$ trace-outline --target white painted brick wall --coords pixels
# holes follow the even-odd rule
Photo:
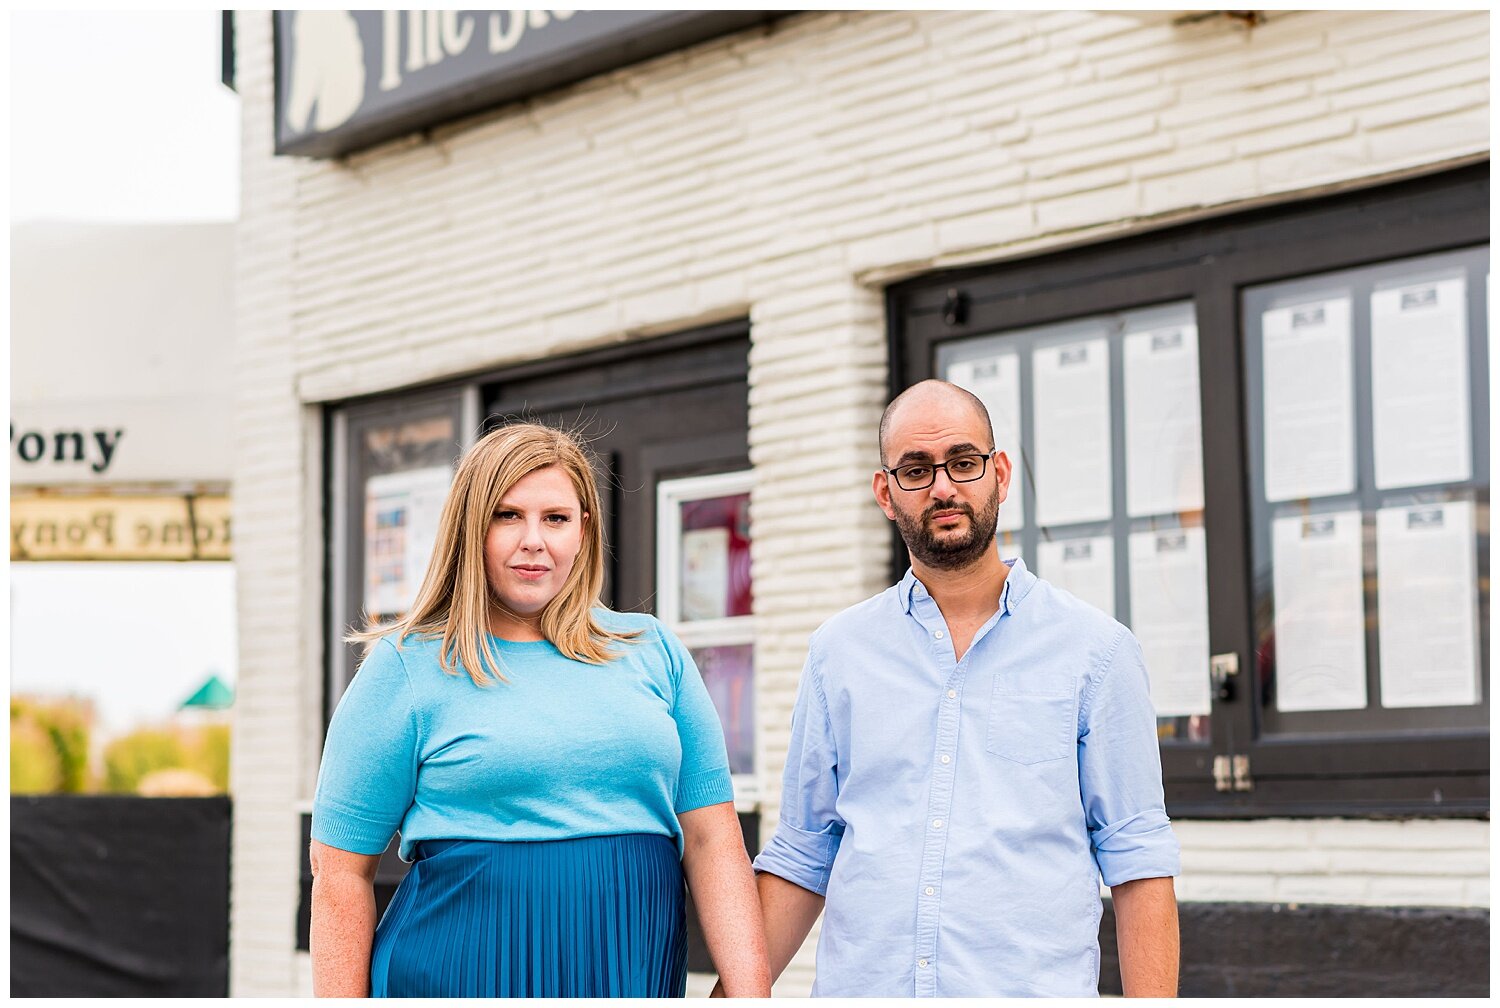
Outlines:
[[[867,491],[886,376],[881,285],[922,271],[1027,253],[1199,214],[1488,154],[1488,14],[1483,12],[1277,12],[1253,31],[1219,20],[1175,28],[1169,12],[811,12],[577,85],[333,162],[271,158],[269,14],[237,18],[245,153],[237,305],[240,346],[235,495],[240,580],[241,689],[236,737],[232,981],[234,994],[307,992],[306,958],[292,956],[297,864],[295,804],[310,797],[319,735],[319,571],[317,403],[747,314],[752,321],[750,439],[758,476],[752,499],[757,606],[758,747],[772,825],[790,712],[808,633],[829,614],[883,587],[889,534]],[[1488,905],[1484,823],[1183,823],[1183,898]],[[804,953],[777,992],[805,992],[811,963]],[[818,494],[826,521],[810,530],[800,516],[808,494]]]
[[[1179,821],[1174,826],[1183,848],[1182,874],[1177,883],[1178,898],[1187,901],[1267,901],[1287,903],[1334,903],[1352,905],[1488,906],[1489,823],[1480,821],[1415,820],[1396,822],[1353,820],[1297,820],[1275,819],[1246,822]]]
[[[244,164],[254,168],[242,180],[242,225],[236,229],[236,372],[233,517],[237,535],[249,535],[252,545],[236,552],[239,656],[253,672],[237,685],[232,761],[235,824],[232,833],[230,907],[230,992],[236,996],[283,995],[298,987],[293,957],[299,866],[298,802],[308,789],[320,732],[315,713],[321,705],[319,608],[321,586],[319,501],[305,469],[321,453],[316,409],[303,404],[295,393],[293,300],[288,267],[294,254],[294,165],[270,158],[270,135],[253,111],[270,103],[269,15],[239,17],[236,26],[242,53],[238,84],[246,110],[241,139]]]

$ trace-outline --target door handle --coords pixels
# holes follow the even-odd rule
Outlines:
[[[1234,682],[1238,675],[1239,667],[1237,652],[1228,652],[1210,656],[1210,676],[1214,698],[1223,702],[1232,701],[1235,695]]]

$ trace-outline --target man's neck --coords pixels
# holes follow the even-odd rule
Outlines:
[[[1001,593],[1011,568],[1002,561],[996,548],[985,551],[973,565],[957,570],[946,570],[925,566],[912,557],[913,573],[923,584],[947,621],[984,622],[998,610]]]

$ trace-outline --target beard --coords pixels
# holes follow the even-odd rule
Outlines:
[[[972,507],[954,500],[934,502],[917,517],[893,505],[900,534],[913,558],[929,568],[944,570],[961,570],[977,562],[985,552],[996,548],[994,541],[998,519],[999,495],[998,489],[993,492],[977,514]],[[936,511],[961,511],[970,521],[967,535],[938,538],[929,523]]]

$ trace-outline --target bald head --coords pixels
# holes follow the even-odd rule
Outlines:
[[[910,386],[893,399],[883,412],[879,427],[879,449],[882,466],[888,465],[887,458],[888,441],[892,429],[905,417],[913,414],[920,415],[933,409],[959,404],[972,411],[989,440],[989,447],[995,448],[993,431],[988,411],[980,399],[967,390],[948,382],[936,379],[928,379]]]

